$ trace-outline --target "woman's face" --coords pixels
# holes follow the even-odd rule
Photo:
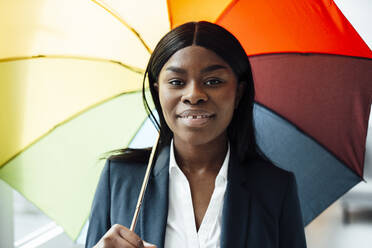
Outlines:
[[[236,76],[230,67],[225,61],[212,51],[200,46],[189,46],[174,53],[160,71],[158,82],[154,84],[158,91],[162,111],[167,124],[172,131],[175,139],[180,139],[184,142],[195,145],[205,144],[213,141],[226,135],[226,130],[232,118],[235,106],[236,106],[243,90],[242,84],[238,84]]]

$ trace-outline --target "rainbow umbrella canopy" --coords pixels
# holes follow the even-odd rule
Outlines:
[[[362,179],[368,121],[372,99],[372,52],[363,40],[333,1],[315,0],[308,1],[212,0],[199,1],[165,0],[140,1],[108,0],[97,2],[85,0],[59,0],[9,1],[0,0],[0,34],[2,38],[0,45],[0,145],[0,178],[16,189],[64,228],[67,234],[75,240],[88,217],[92,199],[103,162],[99,158],[103,153],[129,144],[146,118],[140,94],[144,69],[151,53],[159,39],[172,28],[188,21],[206,20],[222,25],[238,37],[251,60],[256,90],[255,120],[259,145],[275,164],[296,173],[305,224],[309,222],[330,204]],[[137,137],[152,141],[153,137],[143,136],[143,129]]]

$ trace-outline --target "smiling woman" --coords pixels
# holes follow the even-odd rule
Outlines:
[[[293,174],[276,167],[262,156],[255,142],[252,115],[253,109],[254,89],[249,60],[241,45],[233,35],[218,25],[206,22],[184,24],[172,30],[161,39],[150,58],[145,75],[148,79],[152,98],[159,116],[159,124],[154,117],[143,94],[145,104],[160,132],[160,137],[154,165],[139,217],[138,224],[133,232],[128,229],[136,206],[137,198],[146,168],[146,161],[149,156],[149,149],[123,149],[120,154],[110,157],[103,170],[92,207],[86,247],[201,247],[205,248],[214,247],[306,247],[302,218],[298,200],[296,182]]]

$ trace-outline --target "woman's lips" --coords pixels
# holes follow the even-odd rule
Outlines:
[[[192,127],[200,127],[205,125],[213,119],[215,115],[209,114],[194,114],[189,113],[187,114],[188,115],[178,116],[178,120],[179,118],[181,122],[187,126]]]

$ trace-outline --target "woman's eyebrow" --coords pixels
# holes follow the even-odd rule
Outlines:
[[[202,69],[201,72],[204,73],[205,73],[221,69],[227,69],[225,70],[229,69],[225,66],[220,64],[214,64],[216,65],[212,65]]]
[[[206,73],[217,70],[222,69],[229,69],[225,66],[220,64],[214,64],[216,65],[211,65],[207,67],[202,69],[201,72],[202,73]],[[173,66],[171,66],[166,68],[166,71],[170,71],[181,74],[185,74],[187,73],[186,70],[183,69],[179,67]]]
[[[176,73],[185,74],[186,74],[186,70],[183,69],[178,67],[172,66],[169,67],[168,68],[167,66],[166,71],[171,71]]]

